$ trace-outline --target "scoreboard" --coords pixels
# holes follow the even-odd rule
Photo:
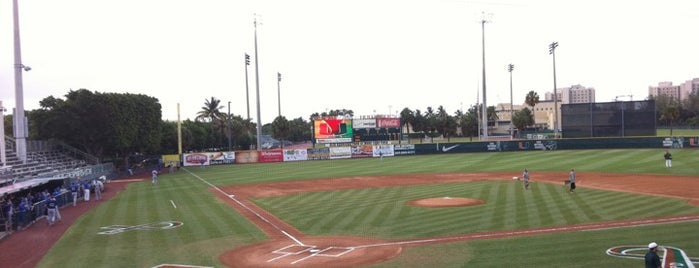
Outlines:
[[[394,117],[380,117],[353,119],[345,118],[324,117],[326,118],[318,118],[314,120],[314,138],[317,143],[342,143],[372,141],[378,141],[401,140],[401,129],[400,118]]]

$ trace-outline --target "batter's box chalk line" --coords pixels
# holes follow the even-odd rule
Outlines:
[[[306,253],[311,253],[307,256],[292,262],[290,264],[294,264],[313,257],[340,257],[354,250],[354,247],[339,247],[331,246],[321,249],[314,245],[302,245],[292,244],[273,251],[272,253],[281,255],[274,258],[267,260],[267,262],[271,262],[290,256],[294,255],[298,255]]]

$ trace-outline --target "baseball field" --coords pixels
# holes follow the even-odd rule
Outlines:
[[[641,267],[644,261],[637,256],[649,242],[681,249],[695,262],[699,261],[699,149],[673,149],[673,168],[665,168],[662,149],[638,149],[634,150],[572,150],[454,154],[357,159],[193,167],[162,175],[156,186],[147,178],[130,182],[112,182],[106,186],[112,197],[79,216],[39,262],[38,267],[411,267]],[[571,168],[576,169],[578,189],[571,194],[564,182]],[[531,183],[528,190],[524,190],[520,176],[525,167],[530,171]],[[608,250],[621,246],[630,248],[621,255],[606,254]]]

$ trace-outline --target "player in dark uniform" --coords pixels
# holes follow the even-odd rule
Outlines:
[[[648,268],[661,268],[661,264],[660,259],[657,253],[657,249],[658,245],[654,242],[653,242],[648,245],[649,249],[644,258],[645,260],[645,267]]]

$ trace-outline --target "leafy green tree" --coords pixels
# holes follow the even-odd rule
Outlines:
[[[524,130],[525,128],[529,126],[534,125],[534,117],[532,113],[529,109],[525,107],[521,110],[517,111],[515,111],[512,121],[513,125],[520,131]]]
[[[161,142],[161,107],[157,99],[141,94],[125,94],[92,92],[86,89],[67,92],[65,100],[50,96],[40,101],[41,109],[32,112],[32,123],[36,128],[35,139],[56,139],[64,141],[68,144],[102,160],[106,156],[126,157],[134,152],[147,153],[159,153]]]
[[[290,133],[290,124],[288,120],[283,116],[279,116],[274,119],[274,120],[271,125],[272,125],[272,136],[282,141],[282,145],[283,147],[283,142],[284,140],[288,140],[288,137]]]
[[[479,132],[478,125],[479,118],[478,115],[478,106],[471,106],[465,114],[461,118],[460,122],[461,130],[464,135],[468,135],[472,139],[473,136],[477,136]]]
[[[292,141],[297,142],[307,141],[311,139],[311,124],[303,120],[304,119],[300,117],[289,121],[290,126],[289,135],[287,136],[288,140]]]

